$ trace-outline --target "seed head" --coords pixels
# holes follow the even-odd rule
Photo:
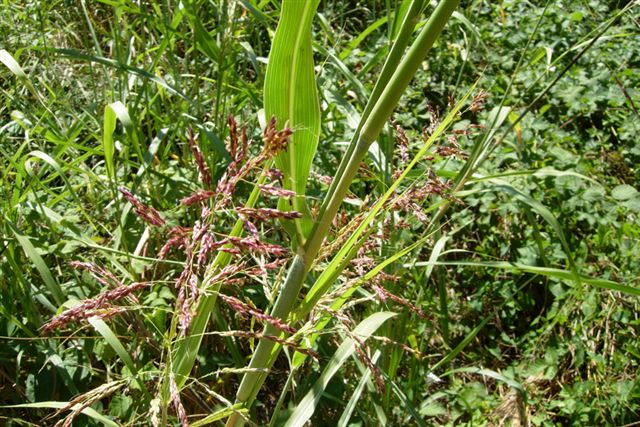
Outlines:
[[[158,211],[151,207],[144,204],[137,199],[129,190],[124,187],[120,187],[119,190],[122,194],[124,198],[128,201],[134,206],[134,210],[137,215],[147,223],[154,226],[161,227],[165,225],[165,222],[160,215]]]
[[[236,208],[237,212],[241,214],[261,221],[265,221],[271,219],[292,219],[301,218],[302,214],[298,212],[294,211],[281,211],[277,209],[267,208]]]
[[[200,177],[206,188],[211,188],[211,177],[209,169],[204,158],[204,156],[197,142],[198,136],[194,134],[193,130],[190,127],[187,134],[189,146],[196,161],[197,166],[200,176]]]
[[[196,203],[202,202],[214,196],[216,194],[212,191],[200,189],[188,196],[180,200],[181,205],[189,206]]]
[[[272,157],[285,150],[289,142],[289,138],[294,132],[290,129],[285,127],[282,131],[276,131],[276,118],[272,117],[270,120],[263,133],[263,141],[265,145],[263,151],[268,157]]]

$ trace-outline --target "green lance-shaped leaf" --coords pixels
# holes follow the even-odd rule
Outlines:
[[[26,74],[23,69],[10,53],[4,49],[0,49],[0,63],[4,64],[31,93],[33,95],[44,105],[42,98],[33,85]]]
[[[279,207],[282,210],[294,210],[305,213],[305,218],[296,221],[295,235],[299,244],[303,242],[311,227],[310,216],[306,215],[307,211],[304,197],[307,180],[318,143],[321,123],[320,111],[315,79],[311,37],[311,27],[314,16],[320,0],[283,0],[280,19],[273,42],[266,74],[264,101],[266,118],[275,117],[280,126],[286,125],[294,130],[290,143],[286,151],[277,156],[276,165],[283,173],[285,178],[284,187],[297,193],[292,206],[288,206],[288,201],[281,200]]]
[[[313,414],[327,386],[332,378],[351,355],[353,355],[359,345],[365,341],[387,320],[397,314],[390,312],[379,312],[373,314],[359,324],[352,332],[352,336],[344,340],[333,356],[316,382],[298,405],[285,425],[287,427],[293,427],[304,426],[309,420]]]

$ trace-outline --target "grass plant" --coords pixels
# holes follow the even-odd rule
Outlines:
[[[637,339],[639,199],[637,188],[638,73],[633,52],[639,51],[637,2],[501,3],[413,0],[352,2],[280,0],[82,1],[76,7],[63,2],[6,2],[0,12],[0,127],[1,185],[0,310],[2,377],[0,418],[6,425],[361,425],[625,425],[640,414]]]

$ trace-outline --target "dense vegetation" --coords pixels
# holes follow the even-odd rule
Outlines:
[[[413,76],[406,90],[379,93],[407,63],[393,56],[430,28],[436,2],[389,0],[300,2],[289,10],[290,28],[273,38],[286,0],[83,0],[5,1],[0,9],[0,207],[0,375],[0,415],[3,425],[199,425],[210,423],[273,425],[625,425],[640,420],[640,218],[640,36],[640,7],[632,1],[491,2],[471,0],[460,3]],[[390,119],[378,120],[377,99],[401,97]],[[370,136],[360,160],[347,164],[353,148]],[[354,173],[341,195],[340,177]],[[337,215],[328,215],[335,194]]]

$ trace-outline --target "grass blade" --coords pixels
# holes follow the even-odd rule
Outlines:
[[[93,317],[88,319],[88,321],[113,349],[116,353],[125,364],[144,393],[148,396],[150,396],[148,391],[144,383],[138,375],[138,372],[133,361],[124,347],[118,338],[108,325],[103,320]]]
[[[104,113],[103,136],[102,142],[107,172],[109,179],[113,181],[115,177],[115,143],[113,137],[116,127],[117,116],[111,104],[105,107]]]
[[[0,408],[28,408],[39,409],[43,408],[60,409],[64,408],[68,406],[68,402],[50,401],[44,401],[40,402],[23,404],[0,406]],[[95,420],[100,422],[104,425],[110,427],[119,427],[119,424],[106,417],[91,407],[85,407],[80,412]],[[81,406],[81,404],[77,404],[70,407],[69,410],[75,410]]]
[[[445,265],[468,266],[503,269],[514,272],[524,272],[548,277],[563,280],[581,283],[600,288],[624,293],[635,296],[640,296],[640,288],[624,285],[610,280],[580,275],[576,278],[574,272],[561,269],[528,265],[520,263],[495,261],[456,261],[454,262],[435,262],[435,265]],[[429,266],[432,262],[419,262],[412,265],[421,266]]]
[[[0,49],[0,62],[6,66],[16,77],[29,91],[42,105],[46,107],[43,102],[41,97],[18,62],[14,59],[12,55],[4,49]]]
[[[318,143],[320,131],[320,110],[315,78],[311,38],[311,25],[320,0],[311,0],[302,2],[294,0],[284,0],[282,4],[281,18],[275,33],[266,74],[264,101],[266,118],[275,117],[280,127],[285,124],[294,130],[287,150],[276,157],[276,165],[285,175],[285,188],[295,191],[297,195],[293,202],[293,209],[303,213],[307,212],[304,198],[307,180]],[[299,243],[303,242],[311,226],[308,217],[304,227],[301,220],[296,221],[296,233]],[[280,210],[288,210],[284,200],[280,200]]]
[[[39,273],[49,291],[58,305],[62,305],[66,298],[60,286],[51,273],[50,269],[31,242],[28,237],[20,233],[20,232],[14,224],[7,220],[6,222],[16,238],[26,255],[32,262]]]
[[[320,400],[325,389],[331,379],[340,368],[355,351],[358,344],[354,338],[349,337],[341,344],[312,388],[300,402],[287,422],[285,426],[290,427],[303,426],[310,419],[314,412],[317,405]],[[364,320],[352,331],[352,335],[359,338],[360,342],[364,342],[387,320],[397,314],[390,312],[375,313]]]
[[[367,368],[355,389],[340,418],[337,425],[339,427],[346,427],[349,425],[349,421],[354,411],[362,393],[365,387],[370,380],[372,372],[370,368]],[[380,350],[377,350],[371,359],[371,363],[375,365],[379,358],[381,354]]]

